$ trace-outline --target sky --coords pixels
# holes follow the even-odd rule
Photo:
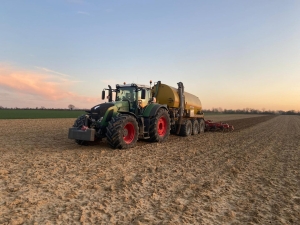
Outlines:
[[[70,103],[78,108],[89,108],[102,102],[101,91],[109,84],[113,86],[124,82],[129,83],[149,84],[149,80],[158,81],[176,87],[178,82],[183,82],[186,91],[199,97],[204,109],[220,108],[227,109],[240,109],[249,108],[261,110],[300,110],[300,0],[213,0],[209,1],[183,0],[113,0],[106,1],[96,0],[2,0],[0,10],[0,107],[28,107],[67,108]]]

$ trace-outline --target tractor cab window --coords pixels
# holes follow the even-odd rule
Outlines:
[[[146,89],[146,92],[145,99],[142,99],[141,94],[142,96],[142,92],[140,89],[138,92],[138,102],[140,107],[144,108],[148,103],[150,99],[150,90]]]
[[[121,88],[117,90],[116,97],[116,101],[128,101],[132,102],[136,100],[136,95],[135,88],[131,87],[127,87],[125,88]]]

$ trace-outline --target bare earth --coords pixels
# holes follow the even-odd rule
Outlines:
[[[105,142],[96,143],[89,146],[79,146],[67,138],[68,127],[72,126],[74,119],[6,120],[0,120],[0,224],[300,224],[300,116],[284,116],[270,117],[266,116],[231,121],[236,129],[233,133],[209,132],[202,135],[187,137],[170,136],[168,141],[162,144],[139,141],[137,147],[127,150],[111,150]]]

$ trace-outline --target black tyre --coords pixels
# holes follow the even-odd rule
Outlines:
[[[78,117],[75,121],[73,127],[78,127],[76,128],[81,129],[85,124],[86,119],[86,115],[82,115]],[[88,142],[87,141],[75,139],[75,142],[80,145],[87,145]]]
[[[137,141],[138,137],[138,130],[139,132],[138,124],[135,118],[129,115],[123,115],[119,114],[118,116],[112,118],[107,127],[106,133],[107,141],[112,148],[125,149],[129,148],[134,147]]]
[[[187,119],[184,124],[181,125],[180,134],[182,136],[190,136],[192,133],[192,124],[191,120]]]
[[[200,135],[202,133],[204,133],[205,129],[205,123],[204,119],[200,119],[198,120],[199,124],[199,131]]]
[[[152,118],[150,120],[149,135],[150,137],[149,141],[154,142],[162,142],[166,140],[170,134],[170,118],[168,113],[166,109],[160,108],[162,109],[159,109],[156,115]]]
[[[78,117],[75,121],[73,127],[77,127],[79,130],[84,124],[85,126],[86,115],[82,115]]]
[[[176,130],[176,125],[174,124],[175,125],[171,125],[170,134],[176,134],[177,128]]]
[[[200,133],[199,132],[200,129],[198,119],[197,121],[196,119],[192,121],[192,135],[196,135]]]

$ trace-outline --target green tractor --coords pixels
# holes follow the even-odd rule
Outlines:
[[[167,105],[157,104],[151,93],[151,86],[124,83],[123,85],[117,84],[115,89],[112,89],[110,85],[109,88],[102,91],[102,99],[105,99],[106,95],[106,91],[108,91],[107,102],[95,106],[88,110],[86,115],[80,116],[75,122],[72,128],[69,128],[68,139],[73,139],[80,145],[84,145],[91,141],[99,140],[106,137],[109,144],[112,148],[124,149],[134,147],[138,139],[147,139],[152,142],[162,142],[166,140],[170,133],[170,117]],[[113,96],[115,99],[113,102]]]

